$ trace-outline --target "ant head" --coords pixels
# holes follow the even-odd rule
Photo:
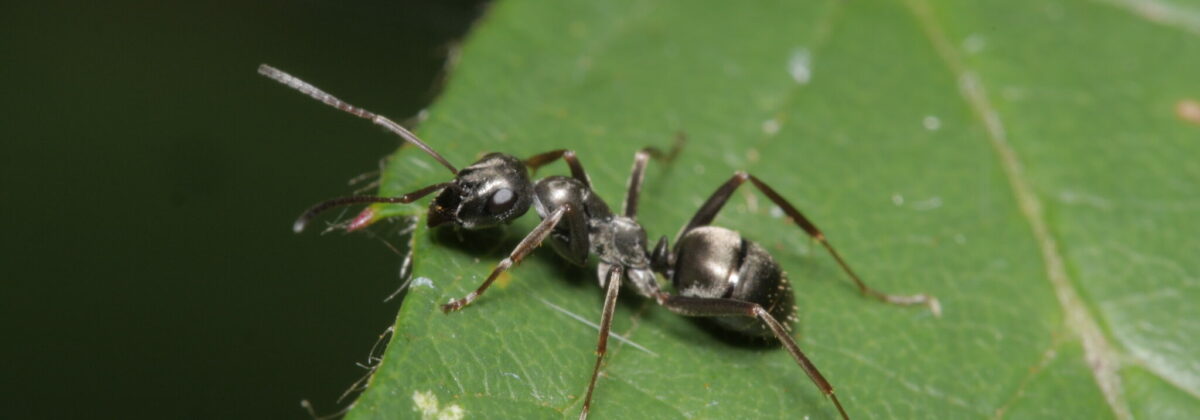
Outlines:
[[[429,210],[428,225],[432,227],[450,223],[469,229],[479,229],[508,223],[527,212],[533,200],[533,188],[525,164],[513,156],[492,152],[470,166],[458,172],[454,181],[441,192],[432,202]]]
[[[369,203],[409,203],[437,190],[442,190],[430,207],[428,222],[429,227],[450,223],[469,229],[478,229],[510,222],[526,212],[533,201],[533,187],[524,163],[513,156],[495,153],[487,155],[472,165],[460,171],[442,156],[406,128],[385,117],[347,103],[294,76],[264,64],[258,68],[259,73],[337,109],[368,120],[387,129],[428,154],[455,175],[455,179],[447,183],[430,185],[416,191],[396,197],[355,196],[327,200],[312,207],[295,222],[293,229],[298,233],[317,215],[329,209],[346,205]],[[364,227],[373,221],[368,212],[365,220],[357,220],[348,226],[348,231]]]

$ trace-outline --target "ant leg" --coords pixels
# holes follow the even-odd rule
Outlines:
[[[672,295],[663,293],[656,297],[659,304],[671,311],[681,315],[693,317],[738,316],[754,317],[758,318],[766,324],[791,355],[821,392],[831,399],[837,408],[843,419],[848,420],[848,416],[834,393],[832,385],[826,380],[813,363],[809,360],[783,326],[761,306],[754,303],[732,299],[688,297]]]
[[[353,177],[347,181],[347,186],[354,186],[364,182],[373,178],[377,178],[381,175],[381,170],[377,169],[377,170],[368,171]]]
[[[525,160],[525,164],[531,171],[536,172],[540,167],[561,159],[566,161],[572,173],[572,177],[584,183],[585,187],[591,188],[590,180],[576,156],[576,154],[573,150],[565,149],[558,149],[536,155]]]
[[[644,172],[649,159],[653,158],[668,164],[677,156],[686,140],[684,135],[681,131],[676,136],[671,149],[667,153],[653,147],[646,147],[640,150],[635,154],[634,161],[627,187],[627,194],[623,206],[622,214],[632,219],[636,219],[638,201],[644,177]]]
[[[684,229],[680,232],[680,236],[693,228],[709,224],[738,187],[748,180],[775,204],[781,208],[788,217],[796,223],[811,237],[822,245],[831,255],[857,286],[862,294],[872,297],[886,303],[900,305],[926,305],[935,316],[940,316],[941,312],[940,304],[936,297],[927,294],[905,295],[895,295],[887,294],[872,288],[865,284],[849,266],[817,227],[797,209],[774,190],[757,178],[747,173],[738,171],[726,183],[719,187],[703,205]]]
[[[615,268],[610,271],[608,280],[606,296],[603,308],[598,342],[596,352],[597,357],[586,395],[581,413],[579,419],[584,420],[587,418],[590,408],[590,404],[593,392],[598,376],[602,361],[606,353],[607,343],[619,290],[621,283],[621,269]]]
[[[302,232],[310,221],[319,214],[330,209],[348,205],[368,203],[410,203],[423,197],[431,193],[450,186],[453,183],[441,183],[428,186],[400,196],[392,197],[366,196],[352,196],[336,198],[321,202],[311,207],[307,210],[294,222],[293,229],[296,233]]]
[[[494,281],[500,274],[519,262],[534,249],[540,246],[567,212],[571,211],[570,204],[564,204],[552,213],[528,234],[515,248],[507,258],[503,259],[478,288],[462,298],[453,300],[446,304],[441,306],[442,312],[447,313],[456,311],[468,305],[478,298]]]
[[[380,186],[381,177],[389,157],[386,156],[379,159],[377,165],[378,169],[360,174],[348,180],[348,186],[355,186],[369,180],[371,181],[353,191],[355,195],[366,193],[368,191],[376,189]]]

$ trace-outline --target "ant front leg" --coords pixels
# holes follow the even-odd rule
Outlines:
[[[691,229],[710,224],[715,217],[737,188],[748,180],[773,202],[783,210],[786,215],[796,223],[811,237],[822,245],[833,257],[864,295],[870,296],[886,303],[900,305],[927,305],[935,316],[941,316],[940,302],[934,297],[926,294],[908,295],[893,295],[884,293],[866,285],[849,266],[817,227],[797,209],[774,190],[757,178],[747,173],[738,171],[728,181],[718,188],[701,207],[688,224],[680,233],[679,237]]]
[[[518,244],[508,257],[502,260],[492,271],[485,281],[476,289],[462,298],[453,300],[446,304],[441,306],[442,312],[447,313],[456,311],[470,304],[486,291],[498,276],[512,266],[519,263],[522,259],[539,246],[549,235],[567,212],[571,212],[571,205],[564,204],[546,218]]]
[[[536,155],[525,160],[525,164],[531,171],[536,172],[540,167],[554,162],[562,158],[568,165],[572,174],[572,177],[582,182],[587,188],[591,188],[590,180],[587,175],[577,157],[575,151],[567,149],[558,149]]]
[[[758,318],[767,325],[775,336],[823,394],[830,398],[837,408],[843,419],[848,420],[848,416],[840,402],[837,398],[831,385],[802,351],[783,325],[776,320],[768,311],[758,304],[734,299],[690,297],[672,295],[665,293],[660,293],[657,297],[658,303],[671,311],[684,316],[697,317],[740,316]]]

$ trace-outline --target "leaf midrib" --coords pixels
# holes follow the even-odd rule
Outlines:
[[[905,4],[950,73],[955,76],[960,86],[959,95],[982,125],[992,148],[1002,168],[1022,216],[1028,223],[1045,265],[1045,274],[1052,287],[1065,317],[1067,329],[1081,339],[1088,365],[1096,384],[1114,415],[1119,419],[1133,418],[1121,387],[1121,380],[1117,371],[1121,365],[1119,354],[1109,341],[1111,332],[1104,330],[1080,296],[1065,268],[1065,259],[1060,252],[1057,239],[1050,231],[1045,216],[1043,204],[1024,175],[1024,166],[1008,141],[1004,126],[997,111],[988,98],[982,79],[965,65],[937,23],[933,12],[926,0],[907,0]]]

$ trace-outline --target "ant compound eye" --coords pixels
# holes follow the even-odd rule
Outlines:
[[[506,188],[502,188],[493,193],[487,205],[488,212],[494,215],[504,213],[511,209],[516,202],[516,194],[510,189]]]

